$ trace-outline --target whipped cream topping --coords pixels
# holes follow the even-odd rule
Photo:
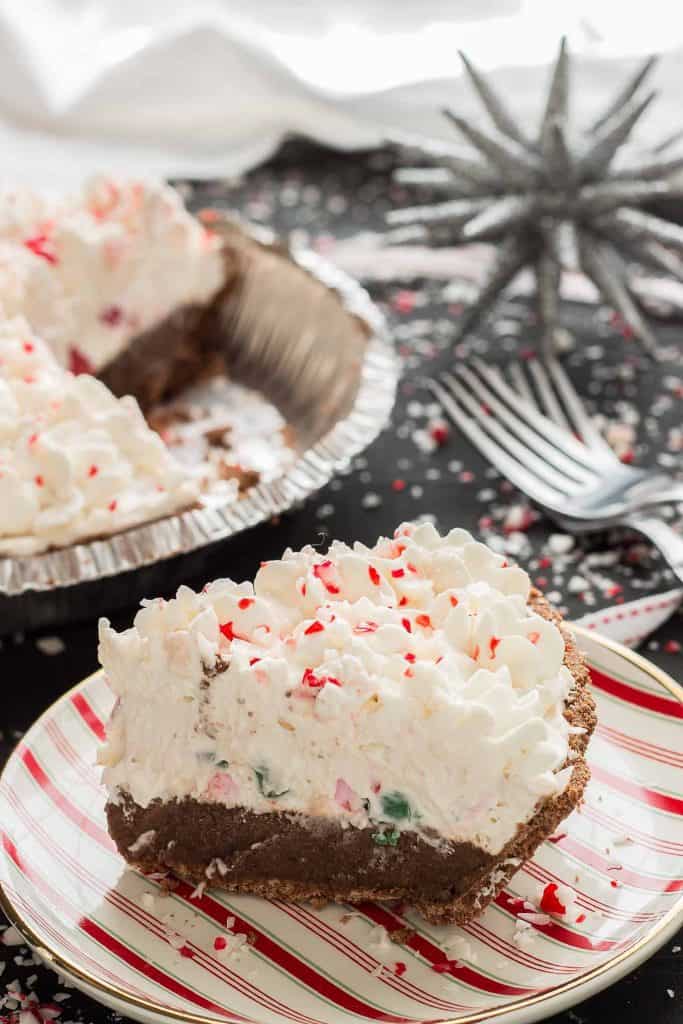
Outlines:
[[[467,840],[495,854],[533,814],[538,801],[566,787],[569,726],[562,713],[574,680],[563,664],[564,642],[559,628],[528,609],[529,577],[459,529],[442,538],[431,525],[402,525],[392,539],[380,539],[373,548],[334,542],[325,556],[310,547],[262,565],[253,584],[219,580],[197,594],[183,586],[172,601],[147,601],[130,629],[117,634],[105,619],[100,622],[100,659],[118,699],[102,758],[111,800],[126,791],[140,804],[186,797],[243,806],[257,812],[281,811],[336,818],[349,827],[373,827],[378,845],[395,845],[403,829],[417,830],[429,840]]]
[[[58,198],[23,190],[0,191],[0,301],[7,315],[24,314],[32,329],[47,341],[61,363],[75,372],[95,372],[121,351],[133,336],[154,325],[183,304],[207,302],[222,284],[223,270],[218,236],[187,212],[178,192],[164,183],[98,178],[88,183],[81,194]]]
[[[0,309],[0,554],[27,555],[89,538],[108,535],[149,520],[168,515],[192,504],[197,499],[197,485],[146,423],[134,398],[117,399],[99,380],[89,375],[75,376],[61,367],[45,344],[30,329],[24,318],[5,319]]]

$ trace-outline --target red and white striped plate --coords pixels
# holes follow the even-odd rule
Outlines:
[[[355,908],[331,906],[321,909],[207,891],[199,894],[183,883],[167,896],[157,880],[126,870],[106,833],[96,755],[113,698],[101,673],[90,677],[48,709],[19,744],[0,779],[0,905],[34,948],[79,987],[122,1013],[143,1021],[252,1021],[261,1024],[343,1024],[365,1020],[389,1022],[479,1021],[500,1015],[507,1021],[532,1021],[572,1005],[631,970],[671,936],[683,920],[683,690],[646,661],[619,646],[582,631],[579,637],[590,659],[600,723],[589,752],[593,776],[584,805],[518,874],[492,907],[465,929],[432,927],[406,909],[369,904]],[[550,882],[573,888],[577,900],[561,917],[524,919]],[[386,932],[409,928],[402,945],[387,941]]]

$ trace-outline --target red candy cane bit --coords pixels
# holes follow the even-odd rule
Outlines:
[[[245,637],[235,632],[233,628],[233,622],[231,621],[219,625],[219,629],[222,635],[230,642],[236,639],[245,640]]]
[[[354,633],[358,634],[371,633],[375,632],[378,628],[378,624],[373,621],[365,621],[357,624],[354,628]]]
[[[197,214],[198,219],[202,221],[202,223],[207,224],[216,223],[219,219],[220,215],[217,209],[207,207],[199,210]]]
[[[95,464],[93,464],[89,467],[87,476],[91,478],[94,477],[99,473],[99,467]]]
[[[254,598],[241,598],[238,603],[238,608],[241,610],[245,610],[249,608],[254,602]]]
[[[306,668],[302,676],[301,683],[303,686],[314,689],[321,688],[324,686],[324,678],[316,676],[311,668]]]
[[[371,784],[371,790],[374,794],[378,794],[381,790],[381,785],[379,782],[375,782]]]
[[[219,627],[221,634],[231,642],[234,638],[233,625],[233,621],[222,623]]]
[[[491,636],[489,643],[490,656],[493,660],[496,656],[496,651],[502,639],[496,636]]]
[[[227,948],[227,940],[221,936],[217,936],[214,940],[213,946],[216,951],[221,951]]]
[[[124,316],[123,311],[119,306],[112,305],[103,309],[99,317],[100,321],[110,326],[118,326],[122,321]]]
[[[75,375],[79,375],[85,373],[92,373],[94,368],[90,360],[77,347],[73,346],[69,350],[69,370]]]
[[[56,265],[58,260],[54,252],[47,248],[49,240],[46,234],[40,234],[31,238],[24,240],[24,246],[38,256],[44,259],[52,265]]]
[[[442,421],[438,421],[431,426],[430,434],[435,443],[440,446],[444,444],[448,440],[450,432],[448,425]]]
[[[555,883],[548,883],[544,888],[540,903],[540,907],[542,911],[548,914],[563,915],[566,913],[566,906],[562,904],[557,895],[558,885]]]
[[[35,347],[33,343],[29,341],[24,341],[22,346],[24,351],[29,354],[34,352]]]
[[[412,633],[412,626],[410,620],[404,617],[401,621],[403,627],[407,632]]]
[[[117,509],[118,503],[116,499],[114,499],[109,502],[108,506],[107,506],[109,511],[113,512]]]
[[[405,571],[402,567],[391,571],[392,578],[400,578],[405,576]]]
[[[309,625],[304,632],[304,635],[309,635],[324,631],[324,627],[322,623],[316,620]]]
[[[415,620],[416,624],[424,628],[431,628],[432,624],[429,615],[423,614],[417,615]]]
[[[399,602],[399,606],[401,607],[405,607],[407,605],[408,601],[408,600],[406,596],[402,596]]]
[[[38,440],[39,435],[37,434],[39,433],[34,433],[29,436],[28,441],[28,445],[31,446],[35,445]]]
[[[368,568],[368,573],[371,581],[374,585],[379,586],[381,582],[380,575],[378,571],[374,566],[370,565]]]
[[[479,659],[480,653],[480,646],[481,645],[477,644],[474,649],[472,656],[472,657],[475,661]]]
[[[459,603],[459,602],[458,598],[454,595],[450,595],[449,597],[450,603],[452,607],[457,607]]]
[[[318,690],[322,689],[328,683],[336,686],[341,687],[341,683],[336,677],[328,676],[316,676],[311,668],[306,668],[302,676],[301,685],[308,688]]]
[[[527,637],[531,643],[535,645],[538,644],[541,635],[540,632],[534,631],[527,634]]]
[[[407,563],[407,567],[408,571],[414,574],[418,574],[418,569],[411,563]]]
[[[404,660],[405,660],[409,662],[414,663],[416,659],[416,655],[412,652],[407,652],[404,656]]]
[[[318,563],[312,567],[313,575],[320,580],[327,591],[332,594],[338,594],[340,590],[339,586],[331,581],[329,578],[330,571],[333,567],[331,560],[327,560],[321,563]]]
[[[252,666],[257,663],[261,661],[261,658],[257,657],[252,657],[249,661],[249,665]]]
[[[580,924],[584,922],[586,920],[586,916],[583,912],[576,917],[575,922],[576,924]]]
[[[406,973],[407,967],[405,963],[398,961],[394,964],[393,971],[396,976],[401,976]]]
[[[37,474],[34,478],[35,484],[39,487],[43,487],[45,482],[44,478],[41,474]]]

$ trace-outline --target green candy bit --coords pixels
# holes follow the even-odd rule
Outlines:
[[[382,811],[385,816],[391,819],[398,821],[406,820],[413,817],[413,811],[408,801],[404,795],[397,791],[392,791],[381,795],[381,801]]]
[[[219,760],[215,765],[217,769],[223,770],[227,770],[229,767],[229,762],[226,760]]]
[[[285,795],[289,792],[289,789],[285,789],[278,792],[269,788],[270,783],[268,767],[260,766],[253,769],[257,782],[260,793],[268,799],[276,799]]]
[[[390,846],[394,847],[398,845],[400,833],[397,829],[391,829],[393,830],[382,832],[377,832],[372,835],[372,839],[375,844],[381,846]]]

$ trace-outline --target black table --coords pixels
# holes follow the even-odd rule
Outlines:
[[[446,365],[451,357],[452,297],[444,293],[444,282],[402,279],[373,287],[373,296],[386,309],[406,368],[393,424],[353,466],[304,507],[220,547],[212,575],[251,579],[262,559],[278,557],[284,548],[334,539],[372,541],[402,521],[429,514],[442,529],[463,525],[506,551],[528,569],[532,577],[569,616],[577,617],[604,605],[672,588],[672,577],[657,554],[633,534],[592,535],[571,546],[552,537],[557,531],[545,520],[531,521],[526,501],[490,469],[454,431],[444,439],[429,398],[415,383],[420,373]],[[679,325],[658,325],[664,359],[656,365],[647,362],[603,309],[567,305],[566,318],[576,343],[563,360],[578,388],[613,424],[612,437],[639,464],[657,461],[670,472],[683,472],[683,376]],[[199,206],[217,202],[241,208],[249,219],[307,236],[312,244],[324,250],[332,237],[343,238],[368,229],[381,230],[383,213],[390,206],[391,153],[340,156],[312,147],[295,145],[236,186],[204,185],[192,197]],[[36,716],[60,693],[96,668],[96,623],[92,621],[52,630],[47,636],[19,635],[4,640],[0,655],[0,764]],[[576,1024],[620,1019],[623,1024],[640,1024],[646,1014],[653,1024],[672,1024],[683,1020],[683,933],[638,970],[607,991],[555,1019]],[[530,312],[523,304],[507,300],[496,321],[459,347],[461,357],[476,352],[502,361],[534,342]],[[46,1002],[62,987],[51,972],[35,964],[25,948],[0,946],[1,998],[5,985],[16,978]],[[642,652],[675,677],[683,675],[682,618],[678,613],[645,644]],[[121,1019],[72,989],[60,1020],[103,1022]],[[129,625],[135,609],[127,608],[111,615],[118,628]],[[186,581],[197,588],[204,580]]]

